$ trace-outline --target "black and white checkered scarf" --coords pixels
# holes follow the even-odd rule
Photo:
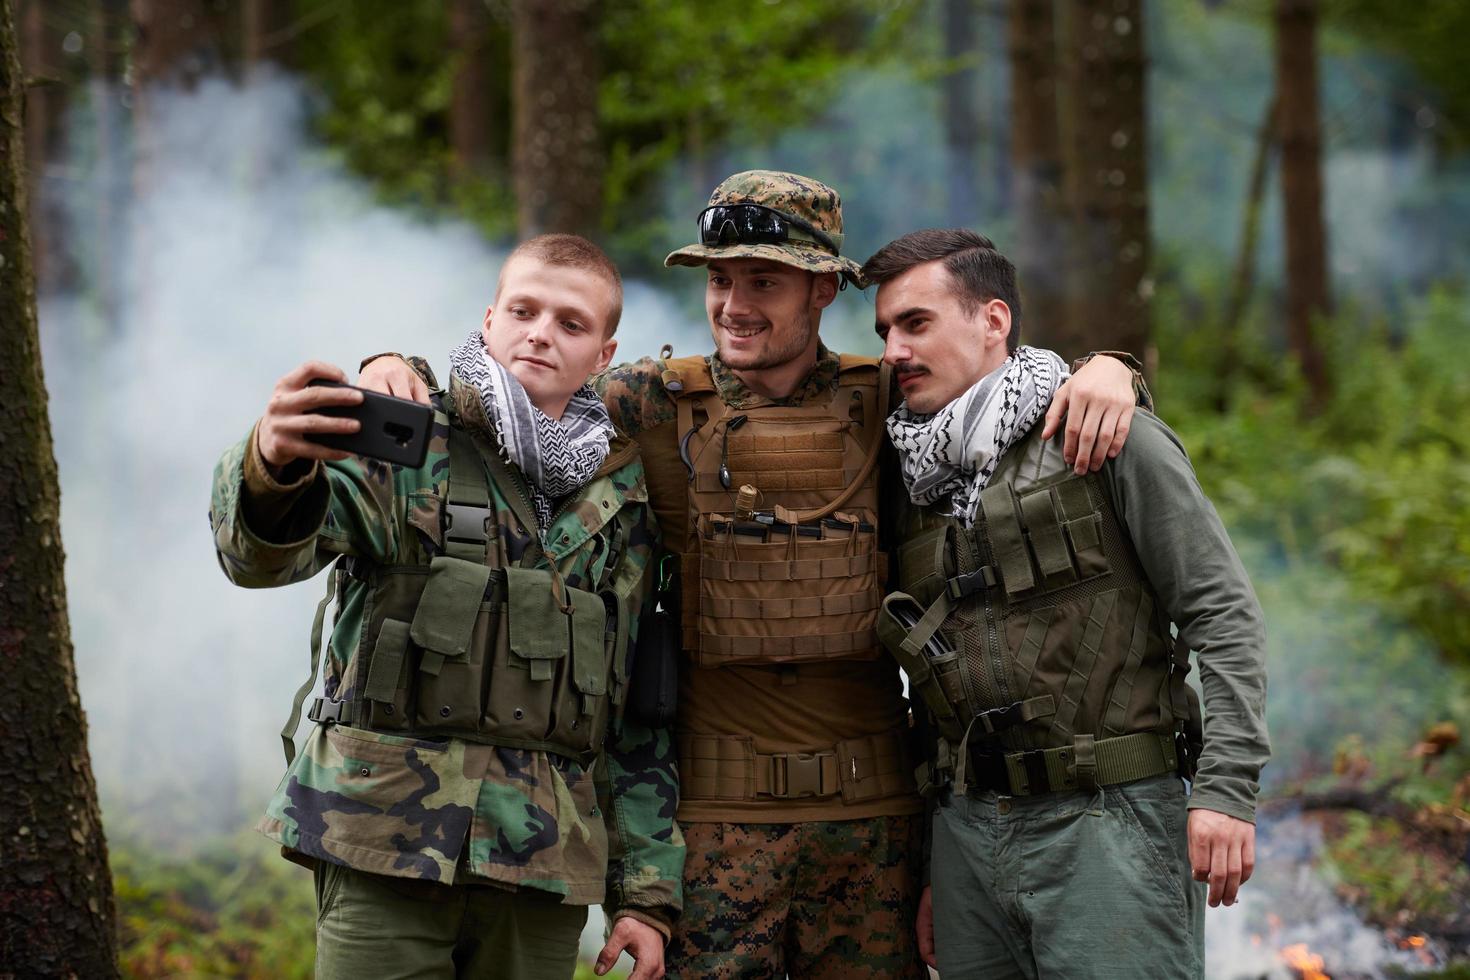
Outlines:
[[[903,479],[913,502],[924,506],[937,505],[944,514],[962,519],[967,527],[974,524],[981,494],[1002,455],[1044,415],[1061,383],[1070,375],[1066,365],[1051,351],[1021,345],[998,367],[937,413],[919,416],[909,411],[906,402],[888,417],[887,430],[900,458]]]
[[[479,394],[486,418],[492,425],[506,459],[517,466],[527,478],[540,528],[544,532],[550,523],[555,501],[585,486],[607,458],[614,428],[604,404],[588,383],[573,394],[561,419],[553,419],[534,406],[520,381],[489,355],[479,329],[451,353],[452,372]]]

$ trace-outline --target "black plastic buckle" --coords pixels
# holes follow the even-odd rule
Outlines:
[[[972,572],[953,577],[947,581],[946,586],[950,600],[957,602],[984,589],[992,588],[998,583],[993,566],[985,565]]]
[[[490,508],[447,501],[444,506],[446,540],[484,545],[489,541]]]
[[[333,701],[320,697],[315,699],[308,714],[308,719],[313,722],[323,724],[341,722],[351,709],[347,706],[353,702],[341,701]]]

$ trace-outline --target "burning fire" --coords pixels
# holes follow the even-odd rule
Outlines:
[[[1286,965],[1297,972],[1303,980],[1331,980],[1330,975],[1324,972],[1325,963],[1321,956],[1310,952],[1306,943],[1298,943],[1283,948],[1279,955]]]

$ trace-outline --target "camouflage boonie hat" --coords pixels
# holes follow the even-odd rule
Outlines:
[[[754,170],[736,174],[723,181],[710,196],[708,206],[744,204],[756,204],[806,222],[830,238],[840,250],[843,236],[841,200],[836,191],[819,181],[796,174],[774,171]],[[861,288],[864,282],[859,264],[828,249],[821,244],[793,239],[781,244],[741,243],[708,246],[696,243],[674,251],[665,260],[665,266],[701,266],[720,258],[763,258],[816,273],[837,272]]]

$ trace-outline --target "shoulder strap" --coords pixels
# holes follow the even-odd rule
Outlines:
[[[880,454],[885,434],[891,384],[891,368],[886,362],[879,365],[876,419],[868,420],[869,444],[864,462],[852,481],[838,496],[822,507],[808,511],[798,512],[792,518],[793,522],[805,523],[820,520],[842,507],[865,484],[875,465]],[[873,358],[863,359],[873,363]],[[843,359],[851,355],[841,355]]]
[[[342,571],[339,563],[327,577],[327,592],[316,608],[310,640],[310,675],[294,696],[291,711],[285,724],[280,733],[287,765],[293,762],[296,753],[294,735],[300,721],[304,701],[315,685],[320,663],[326,608],[332,599]]]

